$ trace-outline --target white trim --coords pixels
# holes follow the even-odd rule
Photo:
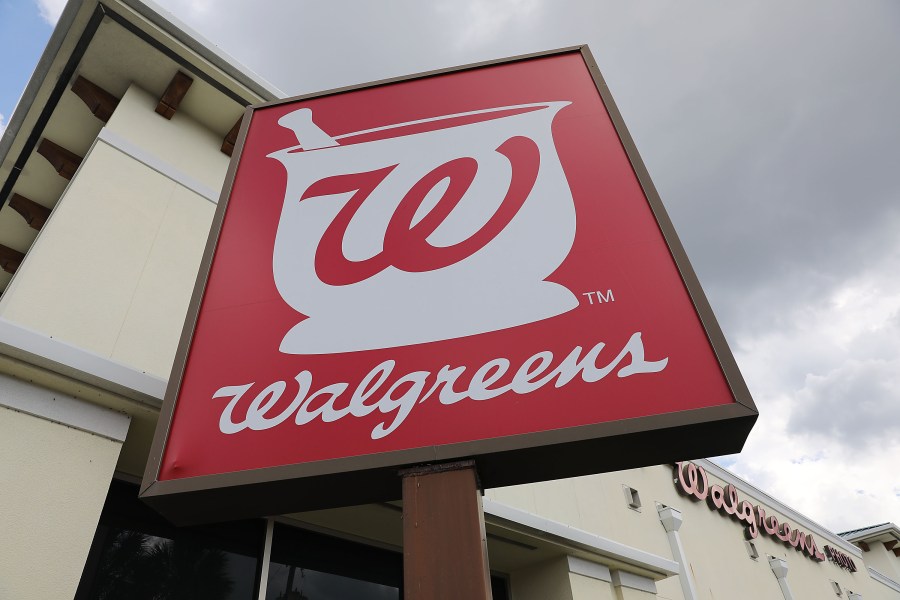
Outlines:
[[[900,583],[894,580],[873,568],[871,567],[867,567],[871,578],[878,582],[895,591],[900,593]]]
[[[260,582],[258,600],[266,600],[268,578],[274,527],[274,519],[270,518],[267,520],[263,554],[259,580]]]
[[[708,459],[697,459],[691,462],[701,465],[709,473],[733,485],[740,491],[752,497],[761,503],[785,515],[797,525],[802,525],[805,529],[813,531],[833,545],[862,560],[862,552],[860,548],[778,500],[726,469]]]
[[[606,566],[570,555],[566,555],[569,572],[606,582],[612,582],[610,569]]]
[[[855,531],[839,534],[842,538],[852,542],[865,541],[886,534],[890,534],[895,538],[900,539],[900,529],[893,523],[885,523],[880,525],[865,528]]]
[[[154,408],[159,408],[166,389],[167,380],[85,350],[42,333],[31,330],[0,317],[0,353],[101,388],[132,399]]]
[[[532,535],[541,539],[567,547],[584,550],[596,555],[609,558],[659,574],[662,578],[676,575],[679,571],[679,565],[673,561],[570,526],[559,522],[550,520],[484,497],[483,506],[486,522]]]
[[[302,515],[302,513],[287,515],[278,515],[271,517],[274,522],[285,525],[289,527],[301,529],[356,543],[394,552],[398,552],[402,553],[402,546],[400,546],[376,539],[354,534],[348,532],[319,525],[301,519],[296,515]]]
[[[642,576],[636,575],[632,573],[617,570],[612,572],[612,582],[615,587],[623,587],[637,590],[653,594],[657,594],[657,589],[653,580]]]
[[[115,411],[37,386],[0,373],[0,406],[112,440],[120,443],[125,441],[131,419],[129,415]]]
[[[107,127],[103,127],[97,136],[98,140],[136,160],[156,172],[183,186],[215,204],[218,200],[218,192],[155,155],[124,138]]]

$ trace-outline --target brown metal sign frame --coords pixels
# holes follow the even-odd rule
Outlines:
[[[177,523],[192,523],[277,514],[401,498],[400,469],[414,465],[475,458],[479,477],[485,488],[595,473],[740,451],[759,413],[664,207],[588,47],[581,45],[366,83],[251,106],[246,109],[199,270],[141,486],[141,498]],[[254,110],[287,103],[460,71],[567,53],[581,53],[669,249],[735,401],[731,404],[489,439],[172,480],[158,480],[158,476],[202,300],[238,166]]]

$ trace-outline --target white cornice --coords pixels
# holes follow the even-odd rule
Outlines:
[[[165,379],[144,372],[27,328],[0,317],[0,353],[25,362],[97,387],[139,402],[155,409],[160,407],[167,383]]]
[[[129,141],[105,126],[99,133],[97,139],[91,148],[92,151],[98,140],[123,153],[158,173],[183,186],[214,204],[218,202],[219,192],[207,186],[198,180],[185,173],[170,163]],[[85,157],[85,162],[90,152]]]
[[[873,579],[897,592],[900,592],[900,583],[897,582],[876,570],[871,567],[868,567],[868,570],[872,579]]]
[[[83,431],[121,443],[125,440],[131,419],[128,415],[92,404],[67,395],[58,393],[0,373],[0,406]]]
[[[484,497],[483,506],[486,522],[536,536],[566,547],[582,550],[654,573],[663,578],[678,574],[680,566],[672,560],[578,529]]]
[[[569,570],[569,572],[606,582],[612,582],[611,570],[606,566],[570,555],[566,557]]]

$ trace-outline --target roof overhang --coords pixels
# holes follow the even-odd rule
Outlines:
[[[154,93],[161,93],[170,80],[172,64],[189,74],[198,84],[181,109],[213,131],[228,131],[247,105],[275,99],[284,95],[278,89],[239,64],[197,33],[155,4],[138,0],[71,0],[66,6],[8,123],[0,141],[0,204],[6,202],[18,175],[38,139],[45,134],[62,96],[75,76],[87,72],[94,83],[119,97],[132,82]]]
[[[893,523],[886,523],[839,534],[841,537],[851,542],[864,542],[868,543],[879,542],[891,542],[900,543],[900,528]]]

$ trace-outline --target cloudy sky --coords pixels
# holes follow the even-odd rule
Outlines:
[[[900,522],[900,252],[900,6],[896,0],[699,1],[453,0],[372,2],[269,0],[253,3],[231,0],[160,0],[166,9],[290,95],[482,60],[583,43],[591,47],[677,229],[762,414],[742,454],[718,460],[754,484],[835,531],[886,521]],[[0,127],[10,112],[64,3],[50,0],[0,0]]]

